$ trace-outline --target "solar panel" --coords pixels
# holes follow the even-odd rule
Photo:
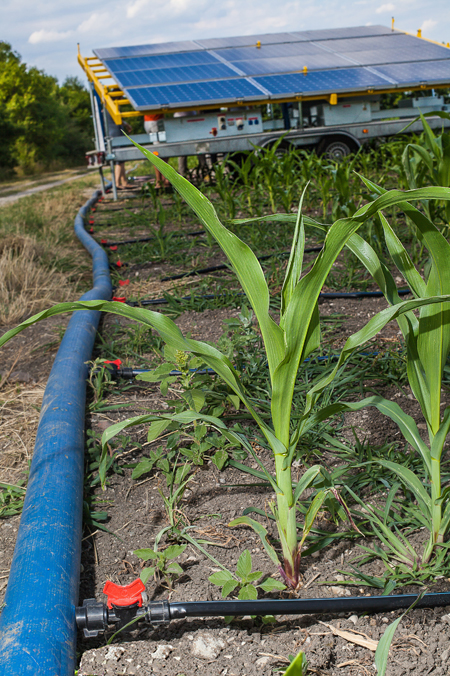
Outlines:
[[[362,91],[425,83],[450,83],[450,49],[382,26],[365,26],[208,39],[99,49],[94,52],[99,57],[135,108],[139,110],[156,110],[166,107],[194,107],[215,103],[219,106],[238,100],[243,103],[257,100],[286,99],[303,94],[316,95]],[[302,73],[306,65],[307,74]]]
[[[244,99],[249,100],[260,100],[263,96],[260,90],[246,79],[242,78],[237,78],[233,80],[225,80],[174,85],[146,87],[129,89],[127,95],[135,108],[143,110],[151,108],[180,107],[187,105],[206,104],[217,101],[218,105],[229,103],[235,103]]]
[[[392,64],[377,66],[377,71],[393,79],[400,84],[427,83],[432,84],[442,82],[450,83],[450,59],[445,60],[418,62],[399,64]]]
[[[291,57],[299,55],[316,54],[323,54],[323,49],[310,43],[284,43],[286,44],[268,45],[262,45],[261,48],[252,47],[232,48],[223,49],[217,52],[221,57],[230,62],[234,62],[251,59],[278,58],[287,57]]]
[[[412,45],[417,46],[417,38],[397,33],[391,33],[388,35],[384,35],[375,37],[371,36],[363,38],[359,38],[336,40],[329,40],[321,41],[320,44],[323,48],[328,48],[337,53],[345,52],[348,53],[362,51],[366,51],[372,49],[380,50],[387,49],[400,48]],[[422,42],[422,44],[431,44]]]
[[[217,62],[214,64],[182,67],[178,68],[164,68],[139,71],[140,72],[126,72],[115,74],[115,78],[117,82],[122,88],[135,87],[150,85],[197,81],[206,80],[214,80],[224,78],[229,78],[235,75],[234,71],[226,65]]]
[[[348,61],[336,55],[323,53],[318,55],[308,56],[298,56],[291,58],[286,57],[278,59],[258,59],[246,61],[239,61],[236,65],[247,75],[253,76],[280,73],[301,72],[305,66],[310,70],[316,70],[349,67]]]
[[[325,71],[318,71],[305,74],[294,74],[278,75],[254,78],[257,82],[266,88],[273,96],[282,97],[293,93],[328,92],[354,91],[363,88],[369,88],[379,86],[386,86],[386,80],[362,68],[350,68]]]
[[[407,62],[413,62],[417,56],[417,50],[413,47],[399,49],[393,49],[360,51],[340,54],[343,57],[348,57],[362,65],[372,65]],[[420,55],[423,61],[430,60],[436,60],[436,56],[425,50]],[[442,53],[439,52],[438,60]]]
[[[111,58],[115,58],[167,53],[184,52],[198,50],[203,48],[192,41],[181,41],[179,42],[160,43],[122,47],[113,47],[93,50],[95,55],[101,60]]]
[[[135,71],[139,72],[145,70],[163,68],[174,68],[178,67],[217,63],[217,59],[207,51],[199,51],[197,52],[191,52],[139,57],[135,58],[107,59],[103,61],[106,67],[113,73],[118,73],[126,71]]]

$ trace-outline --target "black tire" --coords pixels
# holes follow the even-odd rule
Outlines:
[[[346,137],[330,137],[328,138],[323,138],[320,142],[317,149],[318,155],[323,156],[332,161],[340,161],[357,150],[356,144]]]

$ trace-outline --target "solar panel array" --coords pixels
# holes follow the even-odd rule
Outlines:
[[[450,49],[382,26],[369,26],[200,40],[99,49],[94,51],[136,110],[173,109],[206,105],[224,105],[335,93],[340,94],[424,84],[438,86],[450,83]]]

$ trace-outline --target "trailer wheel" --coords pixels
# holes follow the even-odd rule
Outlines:
[[[356,144],[355,144],[349,139],[345,137],[331,137],[329,138],[323,138],[319,143],[317,151],[319,155],[324,156],[330,160],[339,161],[357,150]]]

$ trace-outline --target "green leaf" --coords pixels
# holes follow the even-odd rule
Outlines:
[[[145,584],[146,584],[148,580],[154,576],[155,572],[155,567],[147,567],[142,570],[140,576],[141,581]]]
[[[168,565],[167,565],[165,570],[169,573],[173,573],[177,575],[182,575],[184,571],[183,570],[181,566],[177,563],[173,562]]]
[[[390,647],[396,630],[399,624],[402,620],[415,606],[427,591],[425,589],[417,598],[411,606],[396,620],[387,627],[380,640],[379,640],[374,659],[377,670],[377,676],[385,676],[388,662]]]
[[[238,576],[244,581],[251,572],[252,564],[251,556],[250,552],[246,548],[241,554],[238,560],[237,565],[236,571]]]
[[[157,420],[150,425],[148,432],[147,441],[152,442],[158,438],[167,428],[170,424],[170,420],[160,419],[162,420]]]
[[[247,583],[251,583],[255,581],[261,577],[262,573],[262,571],[255,571],[247,575],[246,579]]]
[[[169,164],[158,158],[152,153],[130,139],[141,151],[146,158],[165,176],[198,216],[206,230],[214,237],[226,255],[257,317],[262,333],[271,372],[275,369],[276,365],[282,358],[284,350],[282,332],[272,319],[269,313],[269,292],[261,266],[256,257],[247,245],[222,225],[211,202],[198,190],[185,179],[178,174]]]
[[[267,592],[276,591],[274,590],[281,591],[287,588],[282,582],[269,577],[265,581],[258,585],[263,591]]]
[[[314,498],[305,516],[305,521],[303,529],[303,534],[299,544],[299,548],[300,550],[306,538],[314,524],[315,519],[324,501],[327,496],[327,491],[322,490],[317,493]]]
[[[217,451],[216,452],[212,458],[212,461],[216,466],[219,471],[222,470],[225,465],[227,461],[229,456],[227,452],[222,449]]]
[[[307,670],[307,662],[305,654],[303,651],[300,651],[291,663],[284,673],[284,676],[306,676]]]
[[[228,571],[217,571],[207,578],[214,585],[222,587],[224,584],[230,580],[234,580],[232,574]]]
[[[278,557],[274,549],[270,544],[267,539],[267,535],[268,531],[257,521],[246,516],[236,518],[227,525],[232,528],[241,525],[245,525],[249,526],[254,529],[260,538],[264,548],[272,561],[275,565],[279,566],[280,564]]]
[[[132,479],[135,480],[139,478],[144,474],[152,470],[155,463],[155,461],[149,458],[146,458],[141,461],[138,464],[133,470],[132,475]]]
[[[304,223],[301,210],[306,187],[301,196],[297,214],[297,219],[288,263],[281,293],[281,314],[282,316],[288,306],[296,286],[301,276],[305,243],[305,232]]]
[[[191,389],[184,391],[181,395],[191,409],[199,413],[205,403],[205,395],[203,391],[198,389]]]
[[[239,585],[239,582],[233,579],[229,580],[227,580],[224,584],[222,590],[222,597],[225,598],[231,594]]]
[[[306,470],[297,485],[295,489],[293,499],[295,505],[302,494],[314,481],[321,471],[321,466],[315,465]]]
[[[166,559],[173,559],[181,555],[185,550],[187,545],[171,545],[165,549],[163,553],[165,558]]]
[[[256,600],[257,598],[257,592],[256,588],[252,585],[248,584],[246,585],[240,589],[238,597],[239,600]]]
[[[137,557],[142,559],[142,560],[146,561],[151,559],[154,560],[158,559],[158,553],[156,552],[152,549],[146,548],[148,549],[140,549],[136,550],[133,552]]]

